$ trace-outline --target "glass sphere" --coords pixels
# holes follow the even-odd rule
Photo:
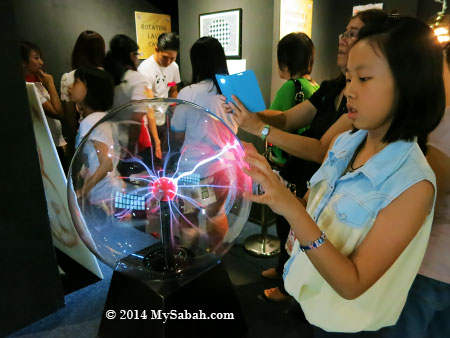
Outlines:
[[[216,263],[230,248],[240,234],[249,214],[251,203],[243,198],[243,193],[252,189],[251,178],[241,170],[248,165],[243,161],[244,151],[236,135],[217,117],[203,108],[188,102],[174,99],[152,99],[132,102],[106,114],[88,117],[95,124],[79,143],[69,170],[68,189],[69,205],[76,229],[87,247],[102,261],[117,270],[141,279],[160,281],[192,277]],[[163,121],[163,125],[153,128],[153,134],[157,132],[160,144],[154,140],[148,121],[156,116],[156,121]]]

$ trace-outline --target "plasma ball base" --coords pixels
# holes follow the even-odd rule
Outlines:
[[[204,337],[217,337],[230,338],[245,337],[248,330],[242,311],[225,267],[223,263],[217,263],[193,279],[168,282],[157,288],[155,288],[151,281],[142,281],[114,270],[99,329],[98,336],[102,338],[145,337],[157,338]],[[223,315],[225,319],[207,319],[213,314]],[[188,319],[185,315],[192,315],[196,319]],[[110,320],[112,311],[117,315]],[[166,321],[163,313],[169,317]]]
[[[173,266],[173,270],[169,269],[166,265],[165,257],[164,255],[165,253],[163,249],[157,250],[149,254],[145,257],[143,262],[144,266],[153,271],[159,273],[180,273],[188,267],[192,263],[194,255],[190,250],[183,248],[179,247],[171,250]]]

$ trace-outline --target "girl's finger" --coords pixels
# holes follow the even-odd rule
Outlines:
[[[258,153],[255,147],[252,143],[248,143],[248,142],[241,141],[241,142],[246,153],[256,153],[256,154]]]
[[[242,168],[243,172],[252,178],[252,180],[259,184],[266,184],[267,180],[267,177],[263,174],[265,173],[258,172],[260,171],[244,168]]]
[[[251,168],[255,168],[265,173],[273,173],[271,168],[265,157],[259,154],[249,153],[244,157],[244,161],[248,163],[249,164]]]
[[[232,98],[240,110],[246,110],[246,108],[240,100],[234,95],[232,95]]]
[[[243,195],[244,198],[248,200],[253,202],[262,204],[266,204],[266,197],[263,193],[263,195],[255,195],[249,192],[244,192]]]
[[[234,112],[234,114],[238,114],[236,113],[240,112],[240,109],[231,101],[229,101],[229,104]]]

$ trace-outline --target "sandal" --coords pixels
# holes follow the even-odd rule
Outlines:
[[[283,294],[279,289],[278,287],[274,287],[276,288],[265,289],[263,293],[264,296],[267,300],[277,302],[282,302],[290,300],[292,297],[288,295]]]
[[[278,273],[275,268],[270,268],[263,271],[262,270],[261,276],[267,279],[274,280],[281,278],[281,277]]]

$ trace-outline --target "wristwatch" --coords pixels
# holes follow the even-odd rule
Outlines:
[[[269,125],[265,125],[261,131],[260,136],[263,141],[265,141],[270,131],[270,127]]]

